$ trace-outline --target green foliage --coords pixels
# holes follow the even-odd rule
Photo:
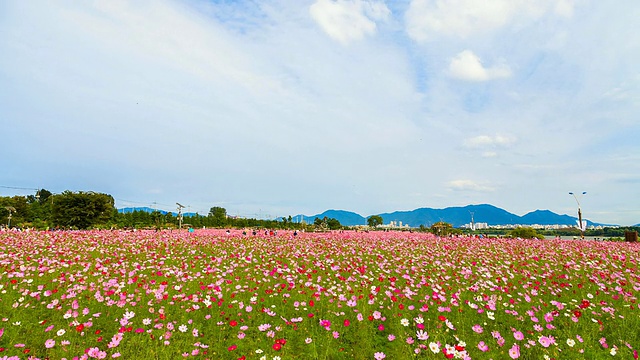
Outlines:
[[[342,228],[342,226],[338,220],[334,218],[331,218],[327,219],[327,224],[330,230],[337,230],[341,228]]]
[[[368,226],[375,228],[378,226],[383,224],[383,220],[381,216],[377,215],[373,215],[367,218],[367,222]]]
[[[544,235],[538,234],[536,230],[530,227],[520,227],[510,231],[508,234],[509,236],[514,238],[531,239],[544,239]]]
[[[436,235],[441,236],[448,236],[452,234],[460,233],[461,231],[458,229],[454,229],[452,225],[443,221],[439,221],[441,222],[437,222],[430,227],[430,232]]]
[[[52,196],[52,213],[53,225],[68,228],[87,229],[108,222],[112,215],[112,211],[114,208],[114,199],[110,195],[101,193],[89,192],[76,192],[66,191],[61,194]]]
[[[212,226],[217,227],[223,227],[227,225],[227,213],[225,208],[219,207],[216,206],[211,208],[208,215],[211,218],[212,222]]]

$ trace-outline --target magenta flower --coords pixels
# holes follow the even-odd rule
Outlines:
[[[381,360],[386,358],[386,354],[382,352],[376,352],[374,355],[374,359],[377,360]]]
[[[523,340],[524,338],[524,337],[523,333],[519,331],[515,331],[513,334],[514,338],[519,341]]]
[[[484,342],[484,341],[480,341],[477,348],[483,352],[485,352],[489,350],[488,344],[487,346]]]
[[[509,350],[509,355],[512,359],[516,359],[520,357],[520,349],[518,345],[517,344],[513,344],[513,345]]]
[[[544,336],[541,336],[538,341],[542,346],[546,348],[550,346],[551,345],[551,341],[548,337]]]

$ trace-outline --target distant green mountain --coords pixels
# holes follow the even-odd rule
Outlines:
[[[342,210],[328,210],[323,213],[312,216],[297,215],[293,220],[303,218],[306,223],[313,223],[316,218],[323,219],[324,217],[337,219],[343,225],[349,226],[362,225],[366,225],[366,218],[356,213]]]
[[[116,210],[120,213],[131,213],[135,211],[140,211],[150,213],[157,211],[164,215],[168,213],[172,214],[174,216],[178,215],[177,214],[177,213],[165,211],[165,210],[149,208],[150,207],[128,207],[124,208],[121,208]],[[187,213],[183,213],[184,218],[185,217],[189,217],[197,215],[197,213],[189,212]]]
[[[442,209],[426,208],[421,208],[409,211],[399,211],[377,214],[383,218],[383,222],[387,224],[393,221],[407,224],[412,227],[418,227],[422,225],[428,227],[439,221],[443,221],[451,224],[455,227],[460,227],[471,222],[472,214],[475,223],[486,223],[490,225],[531,225],[535,224],[544,225],[552,225],[556,224],[572,226],[576,224],[577,218],[567,215],[560,215],[547,210],[537,210],[520,216],[489,204],[481,204],[479,205],[469,205],[462,207],[450,207]],[[297,219],[304,218],[305,222],[312,223],[316,217],[321,219],[325,216],[337,219],[343,225],[350,226],[366,224],[366,218],[356,213],[342,210],[328,210],[323,213],[311,216],[297,215]],[[591,222],[587,220],[588,225],[600,225]]]
[[[577,222],[577,218],[569,215],[560,215],[547,210],[536,210],[520,216],[489,204],[481,204],[477,205],[469,205],[462,207],[448,207],[443,209],[421,208],[409,211],[399,211],[377,214],[383,218],[383,223],[387,224],[393,221],[415,227],[422,225],[429,227],[435,223],[441,221],[449,223],[456,227],[460,227],[471,222],[472,213],[475,223],[486,223],[490,225],[512,225],[516,224],[527,225],[537,224],[542,225],[552,225],[557,224],[574,226]],[[368,218],[356,213],[344,210],[336,210],[332,209],[312,216],[298,215],[292,218],[295,223],[303,220],[307,223],[313,223],[316,218],[335,218],[344,226],[366,225]],[[130,207],[117,210],[121,213],[129,213],[135,211],[153,212],[154,209],[147,207]],[[185,217],[193,216],[197,213],[183,213]],[[594,223],[587,220],[588,225],[604,225]],[[164,214],[169,212],[162,210],[157,210]]]

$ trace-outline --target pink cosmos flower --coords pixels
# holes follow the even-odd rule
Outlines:
[[[386,354],[382,352],[376,352],[374,355],[374,359],[377,360],[381,360],[386,358]]]
[[[480,341],[478,345],[478,349],[482,351],[483,352],[485,352],[489,350],[489,347],[482,341]]]
[[[515,331],[513,334],[514,338],[519,341],[523,340],[524,338],[524,337],[523,333],[519,331]]]
[[[49,339],[45,341],[45,348],[49,349],[50,348],[54,347],[55,345],[55,340],[51,339]]]
[[[513,345],[509,350],[509,355],[512,359],[516,359],[520,357],[520,349],[518,345],[517,344],[513,344]]]
[[[546,348],[550,346],[551,345],[551,341],[548,337],[544,336],[541,336],[538,341],[542,346]]]
[[[472,330],[477,333],[482,333],[483,331],[483,327],[478,324],[477,324],[472,327]]]
[[[548,322],[552,322],[554,318],[553,319],[553,314],[551,313],[546,313],[544,316],[545,321]]]

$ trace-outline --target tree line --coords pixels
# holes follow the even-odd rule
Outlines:
[[[183,227],[292,229],[311,231],[323,231],[343,229],[345,227],[336,219],[327,217],[314,219],[312,223],[306,224],[292,221],[291,216],[270,220],[227,216],[226,208],[213,206],[206,215],[195,214],[183,217],[179,222],[178,214],[159,212],[135,211],[127,213],[118,212],[115,206],[115,201],[112,195],[90,191],[65,191],[57,195],[45,189],[40,189],[34,195],[22,196],[0,197],[0,227],[11,227],[45,229],[90,229],[94,228],[111,229],[151,228],[159,229],[176,228],[182,222]],[[537,231],[529,227],[511,230],[502,230],[494,229],[488,230],[494,235],[528,238],[550,236],[580,236],[580,230],[573,228]],[[462,235],[463,231],[441,220],[428,228],[423,225],[413,230],[433,233],[441,236]],[[638,227],[607,227],[599,229],[587,229],[584,236],[597,237],[624,237],[625,231],[638,231]],[[375,229],[384,222],[380,215],[372,215],[366,219],[370,229]],[[484,234],[485,230],[477,230],[472,234]]]
[[[308,230],[334,230],[344,228],[338,220],[326,217],[322,219],[316,218],[312,224],[297,223],[293,221],[291,216],[272,220],[234,217],[228,216],[225,208],[213,206],[207,215],[190,214],[179,219],[177,214],[160,212],[134,211],[126,213],[120,212],[115,208],[115,201],[112,195],[90,191],[65,191],[59,194],[55,194],[45,189],[40,189],[34,195],[22,196],[0,197],[0,227],[10,227],[43,229],[92,229],[96,228],[109,229],[113,228],[124,229],[139,228],[158,229],[177,228],[179,223],[184,227],[245,228],[289,229]]]

